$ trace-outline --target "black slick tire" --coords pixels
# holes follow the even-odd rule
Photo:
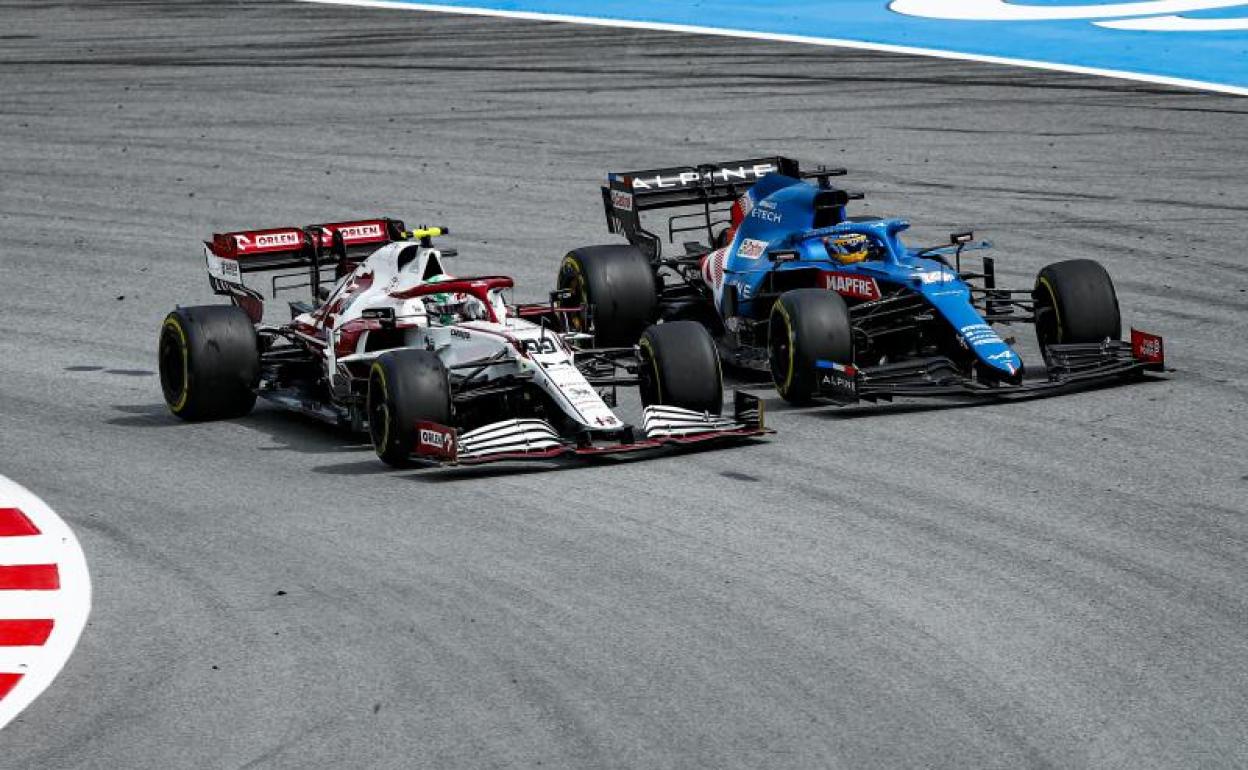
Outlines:
[[[1097,343],[1107,339],[1118,340],[1121,335],[1121,321],[1119,305],[1111,278],[1101,263],[1087,259],[1077,259],[1050,264],[1039,271],[1033,293],[1036,310],[1035,322],[1038,341],[1043,349],[1054,343]]]
[[[636,344],[642,332],[656,319],[658,310],[658,279],[650,262],[640,250],[630,245],[601,245],[575,249],[568,253],[561,264],[556,287],[571,294],[564,304],[584,308],[583,312],[571,319],[575,330],[593,334],[598,347],[622,347]]]
[[[693,321],[674,321],[651,326],[644,331],[638,344],[640,390],[643,406],[666,405],[717,415],[723,412],[723,376],[714,340],[702,325]]]
[[[816,363],[821,360],[847,364],[853,362],[853,338],[848,309],[843,299],[838,294],[822,289],[798,289],[783,293],[771,309],[768,334],[768,356],[774,384],[782,398],[791,403],[804,404],[809,402],[817,390]]]
[[[167,406],[174,415],[189,421],[217,420],[244,416],[253,409],[256,399],[255,387],[259,374],[259,346],[255,327],[243,309],[230,305],[180,307],[167,315],[162,325],[158,343],[158,361],[162,390]]]
[[[446,367],[438,356],[430,351],[415,349],[399,349],[384,353],[375,360],[370,368],[366,407],[368,416],[370,436],[375,452],[382,461],[394,467],[409,467],[416,444],[418,421],[427,421],[450,427],[452,418],[450,383]]]

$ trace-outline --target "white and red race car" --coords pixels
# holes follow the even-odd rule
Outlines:
[[[164,397],[173,414],[191,421],[247,415],[258,396],[291,410],[368,433],[381,460],[402,467],[416,460],[448,464],[620,453],[726,439],[742,439],[767,433],[759,399],[736,392],[732,417],[723,416],[723,379],[712,338],[700,325],[688,321],[649,327],[635,348],[581,348],[591,337],[571,330],[567,320],[583,309],[544,304],[514,305],[505,298],[513,280],[503,276],[450,277],[442,262],[455,251],[435,247],[432,238],[448,233],[441,226],[407,231],[398,220],[373,220],[217,234],[204,249],[213,291],[231,298],[232,304],[177,308],[165,318],[159,340],[159,364]],[[265,324],[263,295],[243,283],[244,274],[270,271],[272,296],[286,289],[311,288],[313,302],[290,302],[291,321]],[[627,424],[614,412],[618,386],[638,386],[643,409],[640,428]]]

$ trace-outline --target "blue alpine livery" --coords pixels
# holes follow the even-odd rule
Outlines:
[[[834,224],[817,228],[814,215],[821,209],[816,198],[825,193],[816,186],[793,178],[771,173],[746,193],[754,207],[739,225],[726,255],[723,283],[734,291],[737,313],[749,317],[766,315],[775,299],[764,289],[768,280],[785,284],[787,276],[771,277],[771,273],[819,271],[815,284],[835,291],[851,302],[872,302],[900,292],[919,295],[955,331],[980,364],[1000,373],[1003,378],[1013,378],[1023,369],[1020,357],[996,334],[973,305],[971,287],[931,249],[925,253],[906,246],[900,236],[910,225],[903,219],[848,221],[843,206],[834,206]],[[764,244],[761,255],[750,248],[753,244]],[[863,260],[851,259],[866,250]]]
[[[568,253],[560,268],[557,297],[580,328],[607,345],[633,345],[644,327],[655,320],[697,320],[712,332],[722,361],[734,366],[770,372],[780,396],[797,404],[821,397],[839,403],[922,395],[1002,397],[1033,394],[1122,379],[1165,368],[1161,337],[1132,329],[1130,343],[1122,341],[1119,306],[1111,278],[1099,263],[1084,259],[1054,263],[1042,269],[1030,290],[997,287],[993,258],[985,257],[978,272],[963,269],[963,254],[991,247],[968,232],[953,233],[947,243],[927,248],[910,247],[901,237],[910,226],[904,219],[849,215],[849,201],[860,197],[832,184],[845,170],[823,168],[804,172],[796,161],[777,156],[741,161],[610,174],[602,193],[610,232],[623,234],[630,244],[579,248]],[[1035,326],[1043,361],[1028,365],[993,326],[1023,322]],[[642,214],[668,209],[665,240],[643,227]],[[681,240],[683,254],[667,256],[662,246]],[[689,232],[704,236],[700,240],[682,241]]]

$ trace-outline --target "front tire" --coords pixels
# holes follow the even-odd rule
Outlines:
[[[253,409],[256,399],[255,387],[259,374],[259,345],[255,327],[246,313],[240,308],[230,305],[180,307],[165,317],[158,342],[158,360],[162,390],[167,406],[174,415],[189,421],[215,420],[244,416]]]
[[[1039,272],[1033,292],[1037,338],[1043,351],[1051,344],[1074,343],[1097,343],[1109,339],[1116,340],[1121,337],[1121,322],[1119,305],[1111,278],[1103,266],[1094,260],[1078,259],[1049,264]]]
[[[408,467],[416,446],[418,421],[427,421],[450,427],[452,417],[450,385],[447,369],[439,357],[430,351],[415,349],[400,349],[384,353],[375,360],[370,369],[367,403],[370,436],[375,452],[382,461],[394,467]]]
[[[848,308],[840,295],[826,290],[809,288],[786,291],[774,304],[770,315],[768,347],[769,361],[775,387],[782,398],[791,403],[804,404],[809,402],[817,390],[816,363],[821,360],[847,364],[854,362],[853,340]]]
[[[597,346],[622,347],[635,344],[646,327],[654,321],[658,312],[658,279],[650,262],[638,248],[630,245],[603,245],[579,248],[567,253],[561,265],[557,280],[557,289],[569,291],[572,296],[567,302],[584,310],[571,318],[573,330],[594,334]]]
[[[643,406],[666,405],[717,415],[723,412],[723,378],[717,351],[713,339],[702,325],[693,321],[674,321],[651,326],[644,332],[639,343],[639,365],[640,393]]]

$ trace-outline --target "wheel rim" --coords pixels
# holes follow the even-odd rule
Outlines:
[[[579,269],[571,260],[566,260],[560,275],[560,288],[569,291],[572,296],[566,300],[561,301],[560,307],[577,307],[581,308],[580,312],[569,315],[568,322],[571,330],[575,332],[586,333],[590,332],[588,318],[589,299],[586,292],[585,283]]]
[[[163,395],[168,405],[175,410],[184,408],[186,400],[187,378],[185,368],[185,351],[179,332],[171,328],[167,322],[162,331],[159,345],[158,358]]]
[[[375,450],[379,453],[383,453],[387,450],[390,436],[390,411],[386,402],[384,381],[374,375],[370,384],[370,397],[368,405],[369,428],[370,436]],[[376,396],[379,391],[382,397]]]
[[[774,384],[782,394],[790,381],[790,363],[792,359],[791,341],[787,321],[782,314],[773,313],[768,334],[769,342],[769,362]]]
[[[1046,279],[1042,277],[1038,283],[1045,290],[1037,293],[1042,295],[1035,300],[1035,323],[1038,341],[1041,347],[1045,348],[1051,344],[1060,342],[1061,329],[1059,316],[1056,307],[1056,298],[1052,287]]]
[[[573,307],[579,307],[580,311],[570,316],[570,325],[573,331],[584,333],[589,332],[588,309],[589,305],[583,282],[578,275],[569,287],[573,294]]]
[[[643,405],[647,406],[661,403],[661,384],[659,380],[657,363],[655,359],[648,339],[644,338],[639,342],[639,365],[638,369],[639,389],[639,394]]]

